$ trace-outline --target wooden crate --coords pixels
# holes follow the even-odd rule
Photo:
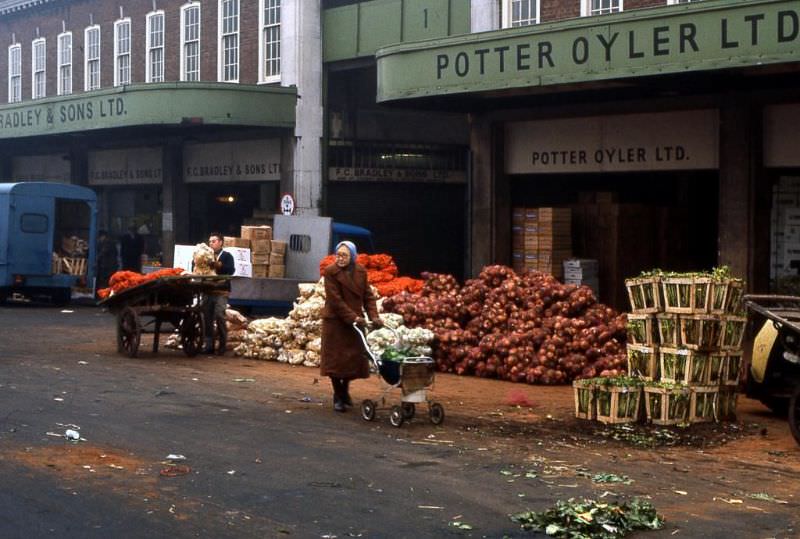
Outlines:
[[[575,380],[573,383],[575,402],[575,414],[576,418],[590,420],[596,419],[596,400],[595,387],[593,382],[589,380]]]
[[[58,274],[62,273],[62,259],[58,255],[54,253],[51,260],[51,274]]]
[[[693,314],[693,293],[692,295],[694,280],[690,277],[663,277],[661,281],[663,293],[664,307],[664,312],[676,314]]]
[[[627,343],[648,346],[653,346],[659,343],[658,329],[656,325],[656,319],[655,315],[645,314],[627,314]]]
[[[644,391],[646,417],[649,422],[658,425],[675,425],[684,423],[688,420],[691,401],[691,392],[688,386],[680,385],[660,385],[650,386],[645,384]]]
[[[644,380],[658,380],[659,376],[659,360],[657,347],[632,344],[627,344],[628,372],[629,376],[642,378]]]
[[[737,351],[741,349],[743,336],[747,318],[738,316],[729,316],[722,317],[721,325],[721,329],[719,337],[719,348],[723,350],[733,351]]]
[[[709,312],[713,314],[721,315],[726,313],[728,293],[731,280],[729,279],[723,279],[719,280],[712,280],[711,286],[711,290],[709,298]]]
[[[62,268],[62,272],[72,275],[85,275],[87,268],[87,259],[85,258],[65,257],[61,259]]]
[[[708,422],[716,420],[718,403],[719,390],[718,386],[699,386],[691,388],[691,398],[688,422],[693,424],[696,423]]]
[[[723,382],[725,374],[724,373],[728,358],[728,354],[725,352],[717,351],[709,354],[709,366],[707,370],[707,377],[706,379],[707,385],[721,385]]]
[[[597,385],[596,390],[597,413],[596,419],[602,423],[615,424],[634,423],[638,421],[640,417],[640,410],[642,390],[640,386],[611,386]]]
[[[660,282],[660,277],[646,277],[642,278],[625,279],[625,283],[628,293],[632,313],[639,314],[652,314],[661,312],[662,308]]]
[[[744,282],[740,279],[730,279],[726,303],[726,313],[734,315],[739,315],[743,313],[744,308],[743,304],[744,286]]]
[[[719,317],[712,315],[679,315],[679,320],[681,332],[681,346],[693,350],[709,351],[719,349],[719,344],[720,334],[722,327]]]
[[[679,383],[683,383],[689,385],[701,385],[707,383],[709,363],[709,356],[704,353],[687,349],[679,349],[663,347],[659,348],[660,370],[660,377],[662,382]]]
[[[721,385],[733,387],[738,387],[742,375],[743,359],[743,355],[741,351],[735,351],[733,352],[727,352],[723,367],[721,378]]]
[[[719,390],[717,406],[717,419],[721,421],[731,421],[736,420],[736,413],[738,397],[737,391],[732,388],[722,386]]]
[[[679,315],[669,314],[656,314],[656,322],[658,330],[658,334],[659,344],[666,347],[679,348],[681,345],[681,338]]]
[[[692,309],[695,314],[705,314],[710,312],[711,304],[711,294],[713,281],[711,277],[701,277],[693,277],[692,292]]]

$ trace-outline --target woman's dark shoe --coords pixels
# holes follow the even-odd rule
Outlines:
[[[334,411],[339,412],[346,412],[346,407],[343,401],[338,398],[339,397],[334,397],[334,403],[333,407]]]

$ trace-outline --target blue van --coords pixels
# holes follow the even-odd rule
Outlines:
[[[72,287],[92,285],[94,278],[94,273],[97,202],[96,194],[88,188],[74,185],[43,182],[24,182],[20,183],[0,183],[0,303],[15,292],[28,296],[47,295],[58,305],[70,302]],[[85,258],[66,258],[67,271],[62,266],[65,242],[74,238],[85,241],[88,248]]]

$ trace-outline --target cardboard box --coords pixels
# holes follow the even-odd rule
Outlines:
[[[538,208],[538,219],[539,223],[546,223],[567,222],[571,221],[571,208]]]
[[[285,254],[287,250],[287,242],[281,241],[271,240],[271,253],[281,254]]]
[[[285,265],[285,255],[274,252],[269,254],[269,265]]]
[[[512,208],[512,213],[511,220],[513,224],[521,224],[524,220],[525,208],[520,207]]]
[[[539,212],[539,208],[524,208],[524,221],[534,222],[538,221]]]
[[[241,226],[241,237],[245,239],[254,240],[256,239],[261,240],[272,240],[272,228],[268,226],[246,226]]]
[[[244,238],[224,236],[223,243],[224,247],[250,248],[250,240]]]
[[[251,263],[251,253],[250,249],[245,248],[233,247],[225,247],[222,249],[232,255],[234,262],[238,262]]]
[[[266,264],[252,264],[252,277],[257,278],[264,278],[268,277],[269,271],[269,266]]]
[[[240,277],[252,277],[252,266],[249,262],[245,262],[236,260],[234,262],[235,270],[233,275]]]
[[[599,262],[595,259],[586,259],[572,258],[564,261],[564,268],[579,268],[589,270],[594,269],[595,273],[599,267]]]
[[[271,251],[271,240],[265,239],[255,239],[251,241],[251,249],[254,254],[269,254]]]
[[[285,265],[270,265],[268,272],[268,277],[273,278],[285,278]]]
[[[252,260],[252,264],[267,265],[270,263],[270,255],[268,254],[253,253],[251,256]]]

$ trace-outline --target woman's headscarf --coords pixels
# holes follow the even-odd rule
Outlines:
[[[350,241],[342,241],[336,245],[335,250],[334,248],[334,253],[338,252],[338,251],[341,246],[345,246],[349,251],[351,256],[350,263],[348,268],[352,268],[356,265],[357,251],[355,244]]]

